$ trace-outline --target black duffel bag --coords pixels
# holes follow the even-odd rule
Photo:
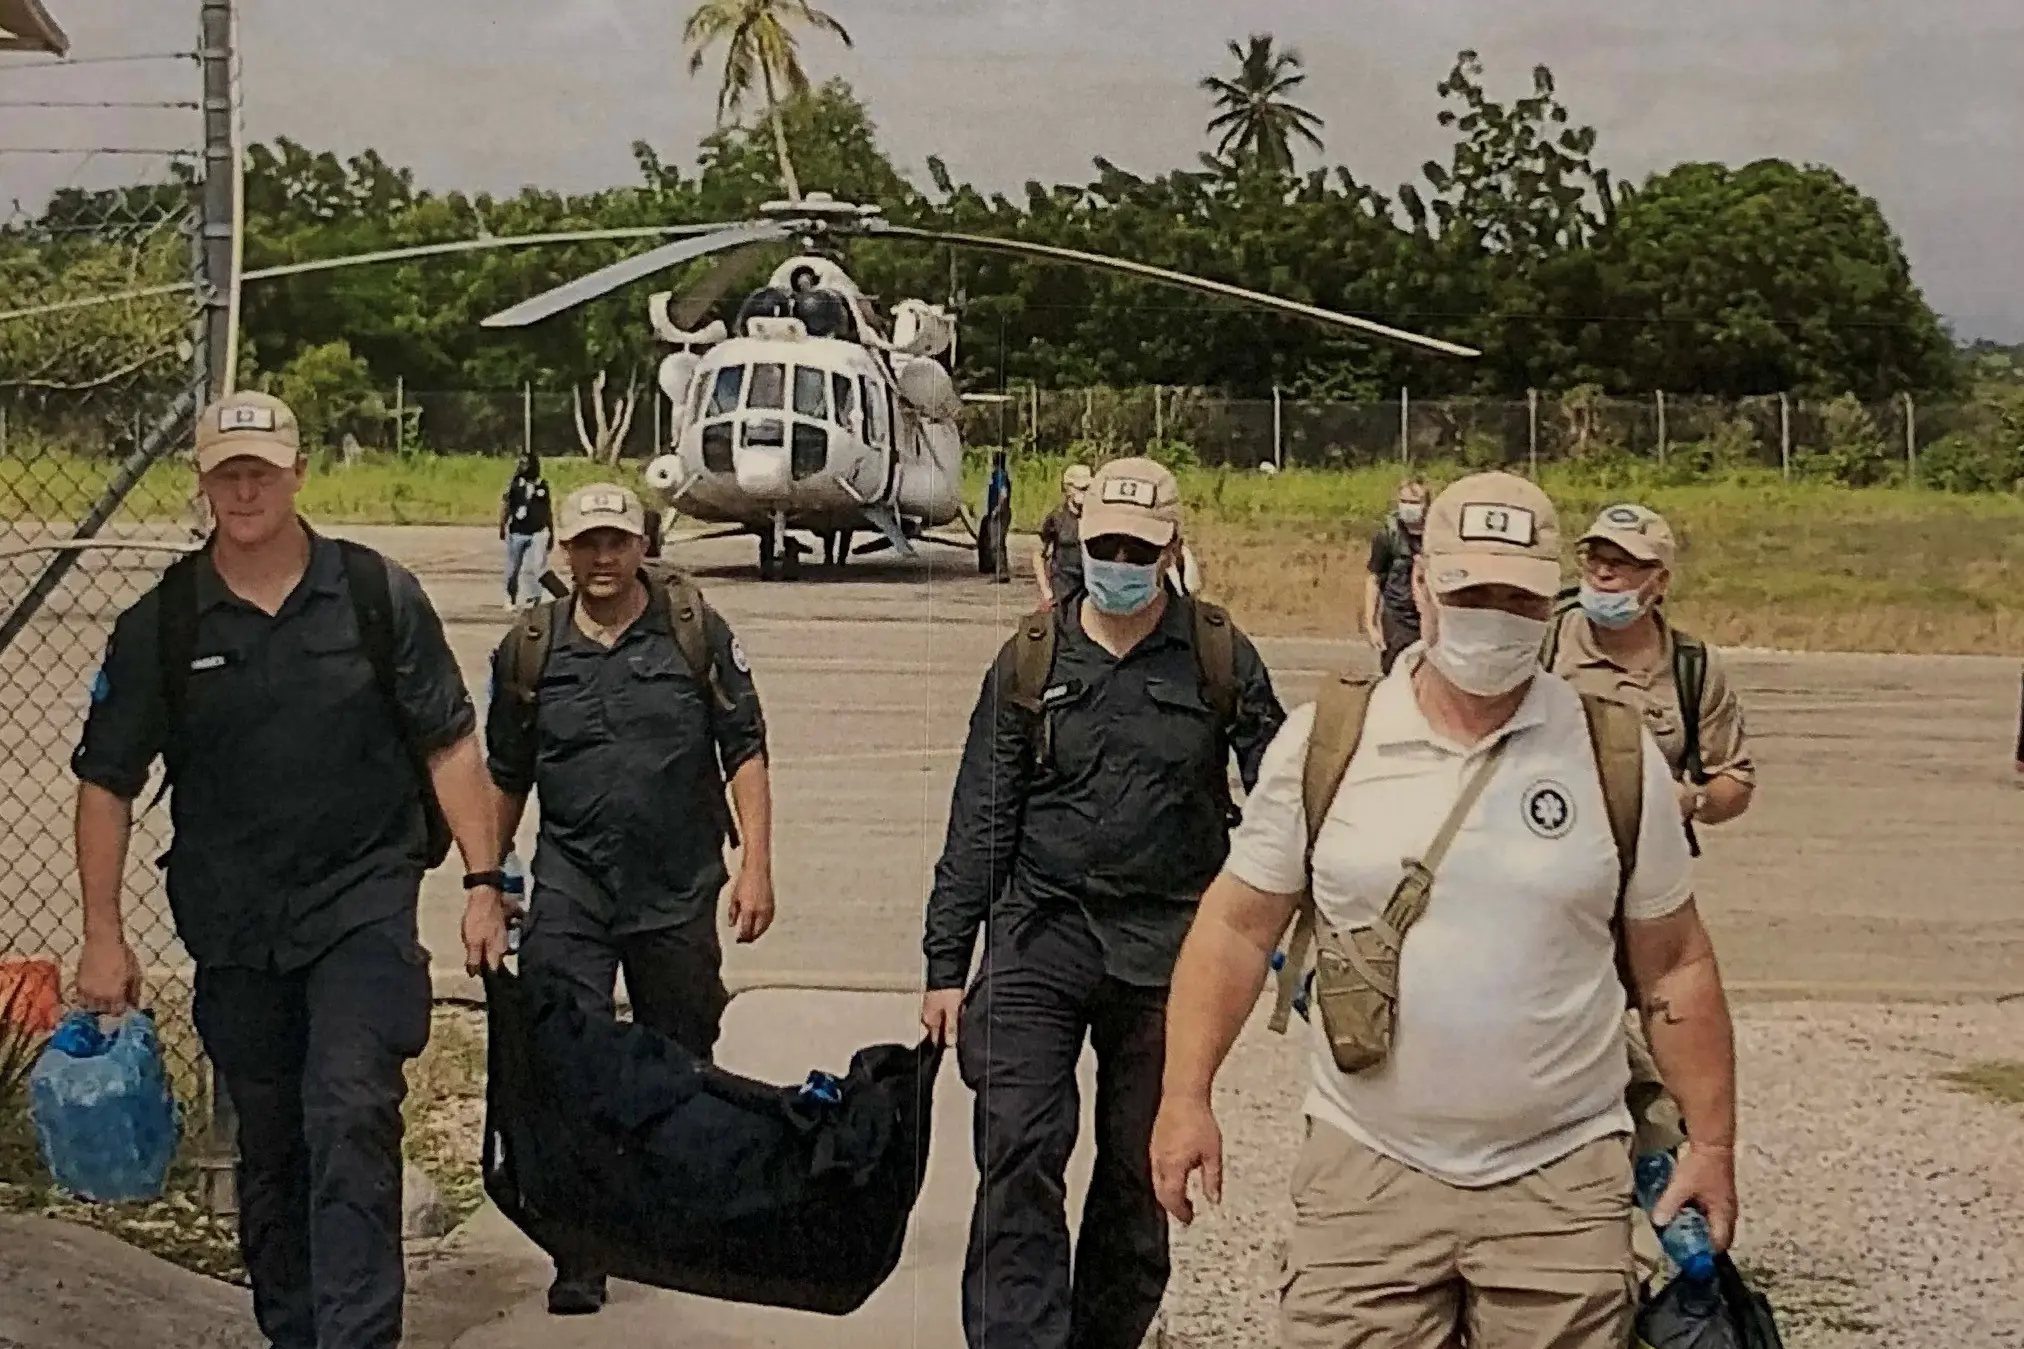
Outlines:
[[[1673,1278],[1661,1291],[1643,1300],[1637,1315],[1634,1349],[1782,1349],[1782,1341],[1769,1300],[1748,1285],[1728,1254],[1716,1255],[1716,1279],[1702,1286],[1680,1277]]]
[[[838,1315],[857,1309],[896,1269],[927,1165],[940,1046],[877,1045],[858,1051],[841,1079],[814,1072],[802,1086],[785,1087],[744,1078],[702,1062],[647,1027],[589,1015],[559,985],[502,971],[486,973],[489,1082],[482,1175],[488,1197],[535,1243],[565,1266],[594,1267],[620,1279],[711,1298]]]

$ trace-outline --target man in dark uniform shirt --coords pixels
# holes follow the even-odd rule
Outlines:
[[[986,674],[954,790],[948,834],[926,911],[924,1029],[956,1047],[960,1071],[977,1095],[974,1133],[980,1177],[964,1279],[964,1329],[972,1349],[1137,1349],[1157,1313],[1169,1272],[1167,1222],[1151,1186],[1148,1147],[1162,1082],[1166,984],[1201,893],[1223,863],[1231,819],[1227,780],[1232,750],[1247,787],[1285,714],[1251,642],[1233,631],[1234,710],[1225,727],[1206,696],[1194,601],[1172,594],[1159,578],[1181,555],[1179,491],[1172,475],[1147,459],[1108,463],[1094,477],[1082,516],[1087,591],[1053,609],[1054,656],[1038,711],[1017,702],[1018,637]],[[1087,1034],[1097,1054],[1097,1160],[1071,1270],[1063,1175],[1078,1133],[1076,1066]],[[966,998],[964,988],[979,927],[986,931],[984,961]]]
[[[1381,673],[1388,674],[1400,653],[1420,639],[1419,611],[1412,595],[1411,578],[1414,559],[1419,555],[1429,491],[1424,481],[1414,476],[1400,484],[1393,509],[1372,542],[1362,617],[1364,635],[1379,652]]]
[[[1091,469],[1081,464],[1072,464],[1064,471],[1061,484],[1062,496],[1060,505],[1045,518],[1039,532],[1040,547],[1034,558],[1035,574],[1044,607],[1055,605],[1080,592],[1082,584],[1082,560],[1078,525],[1085,497],[1092,479]]]
[[[218,524],[206,550],[181,563],[116,621],[72,768],[79,781],[76,832],[85,932],[76,988],[79,1006],[111,1014],[140,1003],[142,973],[123,932],[120,892],[136,799],[158,754],[173,785],[166,885],[178,935],[195,964],[194,1023],[238,1113],[240,1240],[260,1329],[274,1349],[394,1349],[402,1337],[402,1065],[426,1047],[432,1010],[429,958],[417,939],[418,887],[440,846],[428,809],[436,800],[469,870],[463,933],[467,970],[499,963],[507,946],[495,814],[470,702],[436,615],[413,576],[393,562],[315,534],[295,512],[305,471],[294,416],[278,399],[240,392],[205,410],[197,429],[197,471]],[[375,577],[383,607],[362,608],[363,577]],[[373,651],[381,650],[390,675],[383,686]]]
[[[511,609],[534,604],[541,595],[539,580],[547,564],[552,526],[552,505],[549,485],[543,477],[539,457],[530,451],[522,457],[501,503],[500,536],[506,547],[505,568],[506,608]]]
[[[491,777],[502,794],[500,837],[513,838],[531,789],[540,792],[540,834],[533,861],[533,891],[519,954],[524,977],[556,979],[595,1015],[614,1016],[614,979],[622,964],[635,1018],[705,1060],[712,1055],[726,1003],[714,906],[727,881],[725,782],[735,800],[744,854],[727,915],[740,943],[755,941],[772,922],[770,791],[762,711],[747,659],[723,617],[697,600],[711,663],[711,676],[698,681],[678,646],[669,588],[648,581],[643,507],[635,494],[620,486],[593,483],[568,496],[557,529],[574,581],[572,597],[551,602],[552,638],[528,707],[513,697],[516,634],[509,634],[496,653],[487,731]],[[555,1314],[592,1313],[605,1304],[605,1277],[594,1269],[558,1268],[548,1303]]]

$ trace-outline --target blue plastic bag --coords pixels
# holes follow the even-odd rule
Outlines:
[[[150,1014],[133,1009],[107,1034],[95,1013],[70,1012],[53,1033],[30,1075],[30,1111],[44,1163],[59,1186],[86,1200],[103,1203],[147,1201],[160,1196],[180,1140],[182,1114],[168,1082],[154,1022]]]

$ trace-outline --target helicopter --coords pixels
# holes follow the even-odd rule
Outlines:
[[[726,527],[704,537],[757,536],[761,579],[795,579],[807,546],[795,534],[814,534],[839,566],[848,561],[854,531],[874,533],[855,555],[889,550],[913,558],[917,541],[984,551],[983,536],[962,503],[961,395],[941,358],[953,355],[958,324],[948,308],[912,298],[897,302],[887,324],[841,262],[840,241],[858,237],[921,242],[1098,268],[1271,309],[1452,356],[1477,357],[1474,349],[1309,305],[1134,261],[1019,240],[927,230],[885,220],[881,209],[814,192],[790,201],[767,202],[754,220],[681,227],[688,236],[555,287],[481,321],[492,329],[529,326],[672,267],[722,253],[716,265],[684,296],[662,291],[648,296],[648,318],[657,339],[674,349],[661,360],[656,380],[674,410],[666,442],[645,472],[646,483],[669,511]],[[693,326],[771,250],[797,241],[800,249],[743,298],[732,320]],[[927,533],[960,521],[968,540]]]

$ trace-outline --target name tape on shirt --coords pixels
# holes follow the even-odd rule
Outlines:
[[[221,668],[229,664],[229,657],[221,654],[199,657],[192,660],[189,667],[191,672],[201,672]]]
[[[1105,480],[1099,500],[1106,504],[1128,505],[1150,510],[1157,507],[1158,484],[1152,480],[1140,478],[1120,477]]]
[[[1458,536],[1461,541],[1501,543],[1519,547],[1532,547],[1537,542],[1537,520],[1534,512],[1528,508],[1496,504],[1470,503],[1461,508]]]
[[[224,407],[218,411],[220,432],[247,431],[271,432],[277,430],[277,420],[273,409],[260,406],[241,405]]]

